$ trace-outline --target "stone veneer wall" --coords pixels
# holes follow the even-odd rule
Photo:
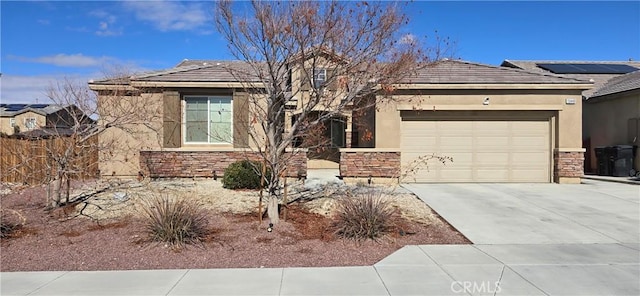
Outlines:
[[[557,178],[578,178],[583,176],[584,172],[584,152],[570,152],[556,151],[554,156],[555,164],[554,171],[557,182]]]
[[[140,151],[140,166],[144,175],[154,178],[195,177],[222,177],[226,168],[232,163],[244,159],[257,160],[261,159],[257,152],[249,151]],[[286,152],[292,158],[287,162],[288,167],[285,173],[287,177],[299,177],[306,176],[307,172],[307,157],[304,151],[294,153]]]
[[[359,152],[354,150],[346,151],[341,151],[340,156],[340,175],[343,177],[399,177],[399,174],[401,165],[400,152],[388,152],[366,151]]]

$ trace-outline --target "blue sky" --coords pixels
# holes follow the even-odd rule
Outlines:
[[[46,103],[45,90],[50,83],[65,77],[85,81],[99,78],[115,64],[138,72],[172,67],[183,59],[230,59],[225,43],[215,31],[210,2],[184,1],[2,1],[1,6],[0,103],[33,102]],[[476,62],[497,65],[505,59],[541,60],[640,60],[640,1],[612,2],[605,1],[571,2],[544,1],[540,2],[432,1],[416,1],[409,4],[407,12],[412,19],[402,32],[432,39],[435,32],[455,43],[454,57]]]

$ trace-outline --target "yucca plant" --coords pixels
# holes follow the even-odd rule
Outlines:
[[[180,248],[185,246],[185,244],[190,244],[202,242],[208,231],[207,229],[208,223],[205,213],[193,202],[185,199],[180,199],[172,198],[167,195],[156,195],[151,198],[143,208],[145,216],[145,229],[152,241],[167,243],[169,245],[175,248]]]

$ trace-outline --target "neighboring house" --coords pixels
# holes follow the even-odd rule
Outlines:
[[[89,118],[84,118],[84,116],[77,116],[77,114],[82,114],[80,110],[74,106],[63,106],[55,104],[0,104],[0,132],[9,135],[18,134],[28,136],[59,135],[65,135],[69,133],[69,129],[75,125],[74,118],[79,119],[83,118],[85,124],[94,122]]]
[[[542,60],[536,61],[504,60],[500,66],[515,68],[540,73],[553,74],[561,76],[591,81],[593,82],[593,87],[583,92],[583,100],[587,101],[600,89],[611,80],[625,74],[640,70],[640,62],[636,61],[556,61]],[[585,155],[585,172],[594,173],[596,169],[595,147],[629,143],[625,141],[607,141],[606,143],[599,139],[594,140],[592,137],[593,124],[599,124],[606,125],[610,122],[622,120],[612,113],[601,112],[596,118],[592,118],[596,113],[588,111],[583,109],[582,132],[583,146],[587,152]],[[583,104],[584,109],[588,107],[588,104]],[[626,114],[626,110],[618,110]],[[607,113],[609,117],[602,117]],[[625,122],[629,118],[624,118]],[[624,129],[626,135],[626,125]]]
[[[367,114],[355,114],[346,109],[339,121],[329,123],[331,140],[339,151],[339,158],[335,161],[343,178],[397,178],[405,168],[420,156],[434,154],[452,157],[454,162],[444,164],[436,162],[401,181],[406,182],[545,182],[578,183],[583,172],[583,151],[581,138],[582,92],[592,87],[590,81],[461,61],[445,60],[423,70],[395,87],[394,102],[376,106]],[[135,136],[114,132],[105,139],[119,138],[126,146],[138,149],[100,164],[102,175],[134,176],[140,173],[155,177],[219,177],[227,165],[234,160],[255,157],[248,149],[247,132],[241,123],[251,122],[244,83],[226,69],[244,66],[242,61],[185,61],[170,69],[129,77],[122,85],[112,80],[94,81],[88,83],[103,101],[109,98],[109,90],[120,87],[129,93],[121,100],[143,100],[149,109],[139,111],[161,110],[160,120],[147,124],[159,128],[159,133],[144,132]],[[290,176],[306,174],[306,167],[314,165],[302,153],[289,164],[294,168]],[[197,122],[199,112],[213,112],[217,114],[210,125]],[[288,119],[294,116],[301,100],[291,97]],[[322,78],[322,72],[331,69],[316,69],[313,77]],[[215,130],[216,137],[208,136],[203,127],[210,133]],[[301,94],[304,98],[305,86],[299,85]],[[293,76],[299,75],[293,67]]]
[[[628,145],[639,146],[640,140],[640,70],[613,78],[595,90],[585,101],[583,107],[583,113],[585,122],[583,124],[584,128],[583,132],[586,138],[590,140],[591,147],[600,147],[618,145]],[[634,170],[640,170],[640,157],[635,157]],[[596,168],[596,158],[592,148],[591,168]]]

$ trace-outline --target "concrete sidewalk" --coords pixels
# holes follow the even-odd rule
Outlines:
[[[639,244],[581,244],[580,245],[434,245],[405,247],[373,266],[365,267],[303,268],[245,269],[181,270],[66,272],[18,272],[1,274],[1,295],[495,295],[639,295],[640,267],[638,263]]]
[[[640,295],[640,187],[626,184],[589,181],[579,185],[534,184],[428,184],[406,186],[472,241],[476,245],[440,245],[406,246],[373,266],[363,267],[240,269],[61,272],[12,272],[0,274],[0,294],[5,295]]]

